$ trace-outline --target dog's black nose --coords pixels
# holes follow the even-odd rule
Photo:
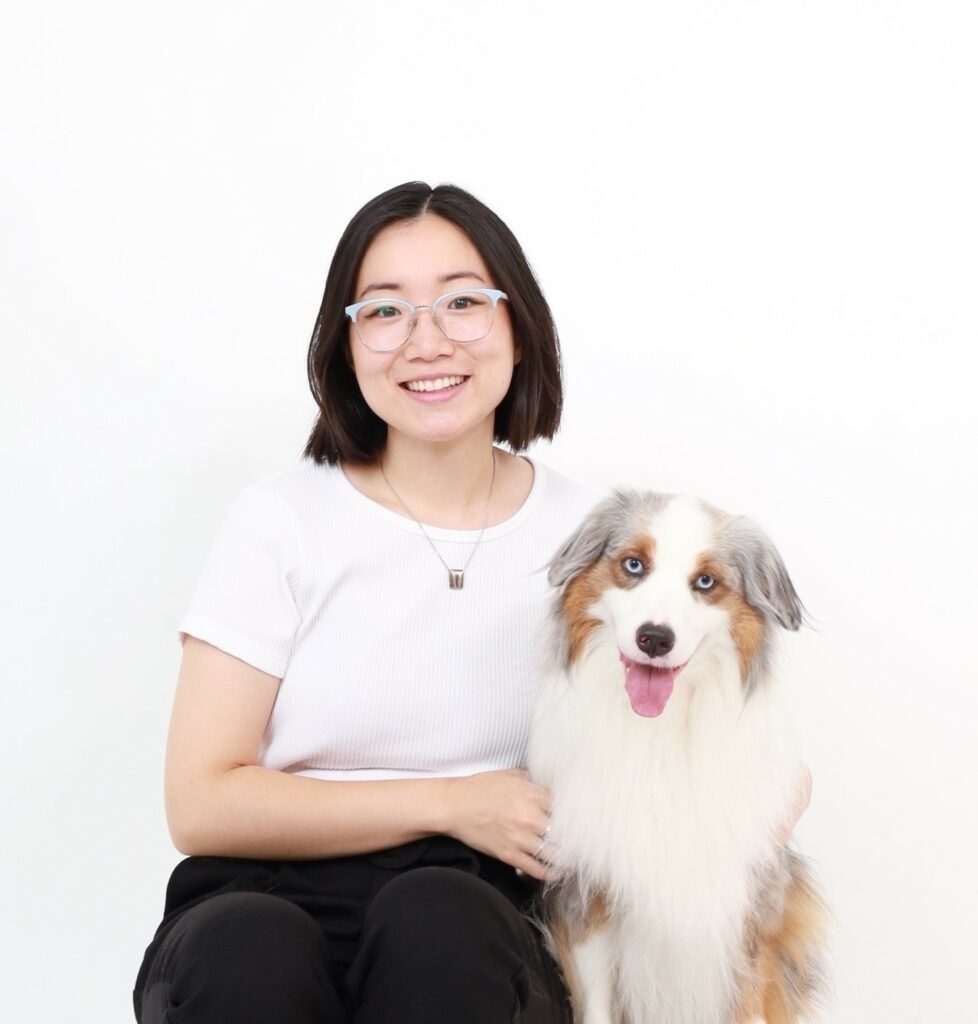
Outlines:
[[[636,643],[643,652],[651,657],[656,657],[666,654],[671,651],[675,643],[675,635],[671,628],[665,625],[656,625],[652,623],[643,623],[636,632]]]

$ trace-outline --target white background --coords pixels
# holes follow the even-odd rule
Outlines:
[[[815,862],[835,910],[833,1022],[973,1021],[974,1013],[976,686],[976,353],[978,31],[970,2],[857,0],[556,4],[230,2],[35,4],[5,14],[0,56],[2,550],[4,911],[0,918],[5,1020],[76,1022],[128,1021],[131,980],[158,918],[173,852],[160,798],[163,745],[179,651],[174,632],[217,524],[239,488],[294,461],[314,419],[303,362],[332,248],[351,214],[372,195],[408,179],[455,182],[477,193],[514,228],[539,275],[560,327],[566,362],[566,419],[558,441],[534,454],[577,478],[696,492],[760,519],[778,543],[817,625],[790,648],[815,796],[796,836]]]

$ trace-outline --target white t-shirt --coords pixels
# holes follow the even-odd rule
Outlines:
[[[487,528],[465,574],[464,589],[450,590],[447,572],[416,523],[376,503],[355,489],[340,469],[308,460],[244,490],[233,504],[213,544],[181,629],[282,680],[261,745],[259,763],[269,768],[325,779],[375,779],[458,775],[523,766],[533,697],[536,645],[548,608],[547,562],[600,495],[534,462],[534,482],[526,501],[508,521]],[[463,566],[480,533],[425,526],[428,534],[450,567]]]

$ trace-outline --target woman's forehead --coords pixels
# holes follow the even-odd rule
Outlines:
[[[356,295],[358,299],[367,291],[399,289],[428,288],[458,281],[462,287],[468,279],[490,285],[489,273],[474,243],[459,227],[438,215],[430,213],[409,221],[399,221],[384,228],[375,237],[365,252],[357,278]]]

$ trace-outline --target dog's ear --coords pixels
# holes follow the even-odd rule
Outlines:
[[[737,517],[733,522],[734,555],[742,578],[745,598],[748,604],[767,616],[772,617],[787,630],[798,630],[804,619],[804,609],[779,553],[765,533],[754,523],[743,517]]]
[[[617,520],[625,497],[622,492],[617,492],[601,502],[591,510],[576,531],[568,538],[549,563],[548,580],[553,587],[563,587],[577,575],[600,558],[610,543],[613,525]]]

